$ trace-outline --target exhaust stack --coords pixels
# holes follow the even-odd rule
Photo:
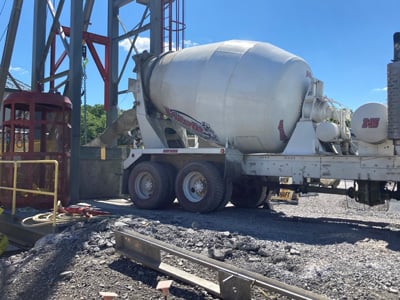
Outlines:
[[[393,140],[394,148],[394,154],[399,156],[400,152],[400,87],[400,32],[396,32],[393,36],[394,46],[394,57],[392,62],[387,65],[387,91],[388,113],[388,138]]]

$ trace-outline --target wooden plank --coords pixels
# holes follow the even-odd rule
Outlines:
[[[196,285],[202,287],[209,292],[217,296],[220,296],[220,289],[219,285],[213,282],[197,276],[165,263],[161,263],[157,269],[166,274],[188,283],[192,285]]]

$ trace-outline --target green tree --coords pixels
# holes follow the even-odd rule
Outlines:
[[[86,118],[87,138],[87,142],[89,142],[95,138],[105,130],[106,126],[106,113],[104,110],[104,106],[100,104],[95,104],[94,106],[86,105]],[[84,113],[84,109],[82,106],[81,111],[81,122],[80,126],[81,126],[80,130],[81,144],[85,144],[85,134]]]
[[[103,133],[106,128],[106,112],[102,104],[96,104],[92,106],[86,104],[86,116],[87,138],[87,142],[90,142],[102,133]],[[80,138],[82,146],[85,143],[85,137],[84,114],[84,107],[81,107]],[[133,142],[131,136],[125,135],[127,136],[122,136],[118,138],[117,143],[119,145],[128,145]],[[118,116],[123,113],[123,109],[118,111]]]

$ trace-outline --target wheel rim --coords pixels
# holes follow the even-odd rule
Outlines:
[[[183,187],[183,192],[185,196],[190,202],[195,203],[199,202],[204,198],[207,193],[207,183],[206,179],[201,173],[197,172],[190,172],[184,179],[182,189]]]
[[[135,190],[138,196],[143,199],[149,199],[152,195],[153,194],[154,180],[150,173],[146,172],[143,172],[136,177],[135,184]]]

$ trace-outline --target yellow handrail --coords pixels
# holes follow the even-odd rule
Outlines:
[[[15,216],[16,210],[16,196],[17,192],[25,192],[29,193],[53,196],[54,201],[53,202],[53,214],[52,223],[54,228],[56,226],[57,206],[58,186],[58,182],[59,164],[57,160],[28,160],[8,161],[0,160],[0,164],[12,164],[14,172],[13,181],[13,187],[5,186],[0,186],[0,190],[7,190],[13,192],[11,214]],[[17,188],[17,182],[18,168],[20,164],[54,164],[54,191],[52,192],[27,189]]]

